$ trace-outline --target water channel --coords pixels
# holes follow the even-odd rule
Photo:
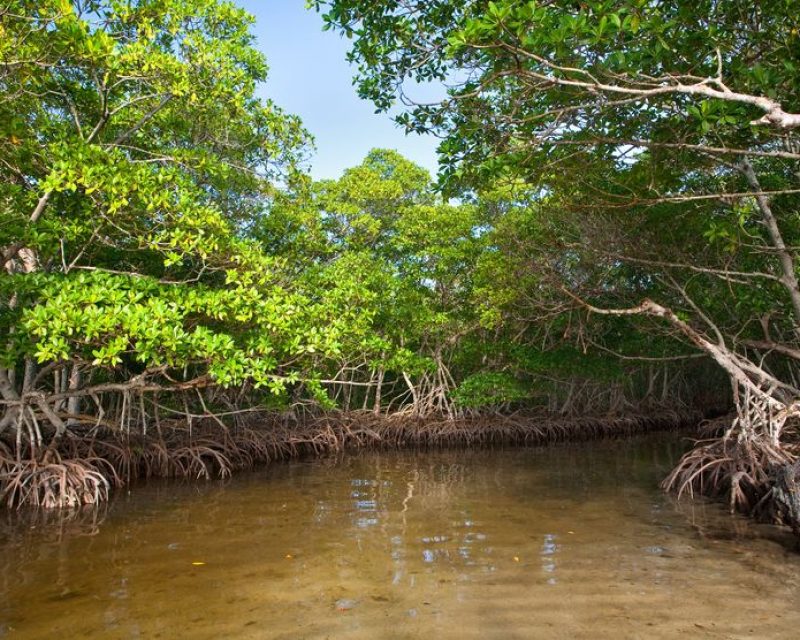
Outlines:
[[[631,439],[533,449],[360,453],[336,458],[282,463],[223,482],[161,482],[136,485],[99,510],[76,513],[0,513],[0,638],[240,639],[521,638],[531,639],[796,638],[800,624],[800,556],[789,549],[780,530],[746,522],[713,503],[676,501],[657,486],[685,446],[675,434]]]

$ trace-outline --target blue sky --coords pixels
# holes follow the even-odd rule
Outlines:
[[[315,138],[316,152],[311,160],[311,172],[314,178],[337,178],[346,167],[358,165],[372,147],[392,148],[434,173],[437,167],[435,138],[415,135],[408,136],[396,126],[388,114],[375,114],[373,104],[359,99],[351,82],[353,73],[345,58],[348,42],[335,33],[322,31],[323,20],[317,13],[305,9],[305,0],[235,0],[256,17],[255,31],[260,49],[266,54],[271,75],[263,91],[264,95],[271,98],[286,111],[300,116],[306,127]]]

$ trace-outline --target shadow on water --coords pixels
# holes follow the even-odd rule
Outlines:
[[[0,525],[0,637],[17,638],[221,638],[612,638],[737,637],[787,638],[800,623],[800,557],[784,549],[782,533],[729,515],[717,503],[677,501],[659,490],[657,484],[688,445],[677,436],[656,436],[550,448],[370,453],[280,464],[224,482],[197,483],[162,482],[137,485],[98,511],[4,513]]]

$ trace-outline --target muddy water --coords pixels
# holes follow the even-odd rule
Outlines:
[[[291,463],[240,476],[226,483],[140,485],[98,513],[17,517],[3,514],[0,532],[0,638],[351,638],[527,638],[567,639],[676,638],[798,638],[800,626],[800,559],[771,538],[776,532],[729,517],[717,505],[681,505],[661,493],[656,485],[682,448],[674,436],[532,450],[363,454],[336,460]]]

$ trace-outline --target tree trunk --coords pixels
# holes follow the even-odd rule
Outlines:
[[[81,377],[79,366],[76,362],[73,366],[70,373],[68,387],[70,391],[75,391],[80,388],[82,375]],[[70,416],[77,416],[81,410],[81,398],[77,396],[71,396],[68,401],[67,407],[67,411]],[[75,418],[69,417],[68,426],[72,426],[78,422]]]
[[[373,409],[373,412],[376,416],[381,414],[382,386],[384,378],[385,372],[382,367],[379,369]]]
[[[0,434],[17,421],[21,408],[18,403],[20,403],[20,397],[12,382],[8,374],[9,370],[0,367],[0,397],[7,403],[4,414],[0,420]]]
[[[781,282],[789,294],[793,310],[795,332],[800,338],[800,288],[796,274],[793,257],[787,248],[767,197],[761,193],[761,185],[750,162],[746,159],[741,165],[744,174],[751,188],[758,193],[756,200],[765,228],[766,228],[772,244],[776,251],[782,271]]]

